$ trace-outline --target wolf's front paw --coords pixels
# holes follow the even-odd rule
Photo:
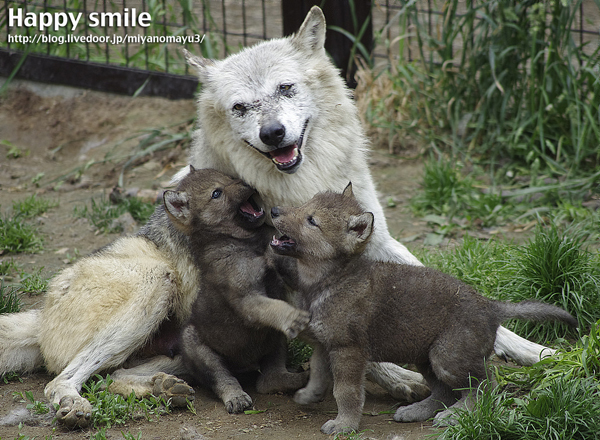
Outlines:
[[[324,394],[319,394],[312,391],[307,388],[302,388],[296,392],[293,399],[296,403],[301,404],[310,404],[322,401],[325,397]]]
[[[164,373],[158,373],[152,378],[153,384],[152,394],[157,397],[161,397],[167,400],[171,399],[171,404],[176,407],[186,407],[189,401],[193,401],[195,398],[195,392],[193,388],[189,386],[186,382],[172,375]]]
[[[350,424],[348,423],[339,422],[336,418],[335,420],[330,420],[323,424],[321,428],[321,432],[328,435],[336,434],[341,433],[349,433],[355,431],[359,426],[347,426]],[[351,425],[356,425],[352,423]]]
[[[87,400],[79,396],[65,396],[61,398],[56,415],[58,422],[69,428],[85,428],[89,426],[91,419],[92,406]]]
[[[238,395],[232,396],[228,398],[224,402],[226,408],[228,413],[232,414],[236,413],[240,413],[252,406],[252,399],[246,392],[242,392]]]
[[[287,338],[292,339],[298,336],[301,331],[304,330],[310,321],[310,316],[309,312],[302,310],[298,310],[293,314],[291,315],[286,329],[283,330]]]

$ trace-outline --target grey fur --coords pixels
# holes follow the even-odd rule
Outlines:
[[[430,268],[373,261],[363,254],[374,228],[373,216],[361,210],[349,186],[343,194],[321,193],[299,208],[277,208],[273,210],[273,223],[283,236],[272,240],[272,247],[280,254],[295,257],[298,261],[298,286],[302,307],[312,315],[307,334],[316,347],[311,364],[311,376],[307,387],[298,391],[294,400],[304,404],[321,400],[333,376],[333,390],[338,406],[338,417],[324,424],[321,430],[328,434],[358,429],[364,398],[363,383],[367,361],[382,361],[415,364],[427,381],[433,393],[424,400],[398,409],[394,417],[395,421],[410,422],[424,421],[446,406],[472,404],[469,389],[473,383],[486,377],[485,358],[492,354],[497,329],[504,320],[511,318],[546,320],[561,320],[575,326],[577,322],[571,315],[556,306],[530,301],[517,304],[490,300],[476,293],[473,288],[450,276]],[[436,423],[451,415],[450,411],[436,416]]]
[[[175,228],[190,236],[191,251],[196,267],[200,268],[199,292],[189,320],[184,327],[181,336],[184,363],[196,382],[211,388],[221,399],[230,413],[242,412],[252,405],[252,399],[243,390],[233,373],[261,370],[256,389],[260,392],[295,391],[306,384],[307,375],[290,373],[285,368],[286,336],[293,339],[309,322],[309,314],[286,303],[286,288],[267,255],[269,239],[273,232],[272,228],[264,224],[265,212],[257,210],[247,201],[255,192],[240,180],[236,180],[212,170],[193,170],[180,183],[176,191],[166,191],[164,198],[166,211]]]

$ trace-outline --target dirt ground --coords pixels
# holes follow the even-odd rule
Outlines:
[[[0,141],[8,141],[23,153],[17,158],[6,158],[10,146],[0,144],[0,202],[2,215],[8,215],[13,202],[35,193],[59,203],[58,207],[34,220],[44,238],[43,251],[33,254],[0,255],[0,259],[13,258],[26,273],[42,269],[48,277],[66,267],[75,255],[82,256],[116,239],[119,235],[98,233],[86,220],[74,217],[74,207],[88,205],[91,198],[107,195],[116,184],[124,159],[119,157],[132,151],[139,139],[120,143],[124,139],[144,129],[167,126],[189,120],[195,114],[194,101],[170,101],[159,98],[132,98],[60,87],[16,82],[6,96],[0,98]],[[265,412],[249,415],[228,415],[221,403],[208,391],[196,388],[196,415],[182,409],[160,417],[158,421],[137,420],[107,430],[107,438],[122,438],[121,432],[128,432],[143,439],[181,439],[183,431],[188,433],[186,438],[241,439],[326,438],[319,431],[321,424],[335,415],[336,406],[332,397],[317,405],[300,407],[288,395],[258,395],[251,386],[247,389],[255,401],[255,409]],[[383,149],[375,149],[371,163],[385,207],[390,199],[396,206],[385,209],[393,235],[419,243],[429,230],[425,222],[412,217],[405,204],[417,188],[422,167],[418,161],[389,156]],[[385,439],[398,438],[406,440],[421,439],[434,432],[430,423],[400,424],[393,422],[390,415],[375,415],[398,404],[376,385],[369,385],[362,426],[364,438]],[[137,163],[125,173],[125,188],[155,189],[166,187],[170,178],[186,161],[186,151],[177,148],[155,154]],[[40,373],[22,377],[22,381],[0,382],[0,419],[25,404],[13,400],[13,393],[31,391],[36,400],[44,401],[43,388],[52,376]],[[96,430],[68,432],[50,421],[38,421],[32,426],[0,426],[0,439],[31,438],[77,439],[89,438]],[[79,175],[64,178],[71,170],[108,157],[114,159],[91,166]],[[25,307],[39,307],[42,297],[24,297]]]

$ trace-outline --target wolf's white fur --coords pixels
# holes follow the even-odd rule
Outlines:
[[[197,274],[188,254],[175,249],[161,248],[142,236],[123,237],[95,254],[80,260],[73,266],[64,270],[52,280],[42,309],[0,316],[0,374],[12,371],[30,371],[43,365],[58,376],[46,386],[45,393],[51,403],[60,405],[58,416],[71,426],[85,426],[89,423],[90,403],[79,395],[82,384],[93,374],[108,369],[121,367],[148,339],[169,315],[182,322],[189,316],[197,290]],[[114,390],[128,395],[134,389],[138,395],[148,394],[167,377],[156,373],[182,374],[183,368],[178,357],[157,356],[144,365],[132,370],[119,370],[115,377]],[[188,387],[186,391],[190,394],[194,391]]]
[[[266,208],[276,205],[300,205],[318,192],[328,189],[338,191],[352,181],[355,194],[365,209],[374,213],[377,226],[369,250],[372,258],[414,264],[421,264],[408,250],[389,235],[384,217],[366,161],[367,142],[349,93],[324,51],[325,24],[321,9],[313,8],[298,33],[292,37],[264,42],[221,61],[214,62],[190,56],[188,61],[198,69],[203,88],[199,98],[199,130],[195,135],[191,163],[198,167],[211,167],[233,176],[238,176],[259,190]],[[175,241],[165,240],[160,250],[142,236],[121,238],[99,253],[83,259],[59,274],[50,285],[44,309],[0,316],[0,374],[12,371],[31,371],[45,364],[50,372],[59,374],[46,388],[46,397],[61,405],[57,416],[67,424],[84,426],[92,406],[78,394],[82,385],[94,372],[120,366],[146,342],[146,338],[169,316],[185,321],[196,293],[196,273],[188,254]],[[181,360],[160,356],[130,369],[115,371],[113,389],[126,394],[134,388],[138,395],[153,392],[187,394],[188,387],[174,385],[175,378],[164,374],[182,374]],[[263,155],[273,147],[261,142],[260,124],[276,119],[287,128],[282,143],[301,143],[302,160],[293,173],[280,172],[271,160]],[[371,364],[370,376],[397,397],[409,401],[423,397],[427,390],[420,376],[390,364]],[[504,354],[527,364],[538,360],[544,347],[531,343],[502,328],[498,331],[497,348]],[[231,111],[240,102],[250,109],[242,119]],[[294,94],[276,92],[282,83],[295,85]]]
[[[309,13],[298,33],[292,37],[267,41],[246,49],[221,61],[210,61],[186,53],[189,62],[198,72],[203,87],[198,99],[198,129],[194,135],[190,161],[195,167],[210,167],[244,180],[258,190],[267,211],[275,205],[299,206],[319,192],[327,190],[340,191],[351,181],[356,196],[365,210],[375,215],[375,230],[367,251],[373,259],[417,265],[421,264],[406,248],[389,234],[384,216],[366,160],[368,144],[350,93],[324,51],[325,21],[321,9],[314,7]],[[273,148],[261,141],[260,134],[262,123],[278,120],[292,137],[297,135],[308,120],[301,148],[303,160],[293,173],[281,172],[265,154]],[[496,350],[501,355],[510,357],[524,364],[531,364],[554,351],[532,343],[501,327],[497,334]],[[392,383],[401,371],[389,366],[377,382]],[[283,84],[293,84],[296,93],[291,97],[277,97],[277,89]],[[252,110],[241,116],[233,107],[240,103]],[[188,172],[184,168],[174,179],[179,179]],[[292,143],[294,139],[284,139],[282,143]]]

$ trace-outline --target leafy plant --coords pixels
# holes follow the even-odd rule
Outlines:
[[[37,271],[30,273],[21,272],[21,278],[19,288],[20,291],[31,295],[38,295],[46,292],[48,284],[50,277],[46,277],[42,275],[43,267],[37,269]]]
[[[124,424],[138,414],[144,415],[149,421],[152,420],[152,416],[158,416],[170,412],[170,402],[152,396],[145,398],[137,398],[133,391],[127,398],[122,396],[110,393],[108,387],[112,381],[109,376],[105,379],[98,375],[94,378],[89,380],[83,387],[82,396],[86,398],[92,406],[92,418],[91,423],[94,428],[107,427]]]
[[[13,393],[15,398],[20,398],[22,403],[29,402],[25,407],[35,414],[41,415],[42,414],[46,414],[50,411],[48,405],[43,402],[35,400],[31,391],[26,391],[25,393],[21,392],[17,392]]]

